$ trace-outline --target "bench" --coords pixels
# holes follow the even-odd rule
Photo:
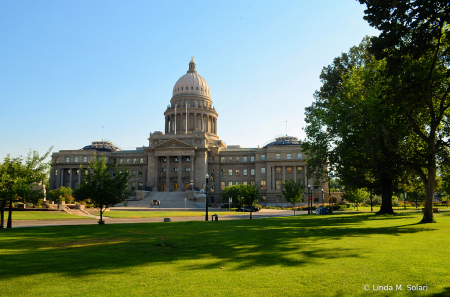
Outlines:
[[[433,208],[433,213],[440,213],[440,210],[437,208]],[[425,210],[425,208],[422,208],[422,212],[426,211]]]

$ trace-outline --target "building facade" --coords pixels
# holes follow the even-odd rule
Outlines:
[[[197,73],[194,59],[189,63],[189,70],[176,83],[173,89],[173,95],[164,114],[165,123],[164,132],[158,131],[150,134],[148,146],[129,150],[121,150],[112,143],[105,141],[97,141],[79,150],[62,150],[52,154],[53,163],[50,178],[50,190],[62,186],[74,188],[81,183],[80,165],[86,168],[96,152],[98,158],[102,154],[110,163],[119,165],[112,171],[112,176],[122,165],[128,167],[131,172],[130,189],[135,194],[140,191],[183,191],[198,190],[205,186],[206,174],[210,176],[208,186],[208,199],[212,202],[220,202],[220,193],[226,186],[255,183],[260,189],[266,205],[286,205],[281,192],[283,179],[299,180],[305,185],[309,185],[313,188],[314,203],[322,203],[322,189],[327,194],[329,186],[325,183],[308,180],[306,174],[305,154],[301,149],[299,138],[288,136],[279,137],[263,147],[251,148],[242,148],[238,146],[228,146],[217,136],[218,114],[213,105],[209,87],[205,79]],[[304,204],[308,197],[304,194]]]

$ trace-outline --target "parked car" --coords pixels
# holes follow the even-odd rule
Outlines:
[[[238,209],[236,209],[236,211],[241,212],[249,212],[251,211],[256,212],[260,210],[260,208],[259,207],[251,206],[245,206],[243,207],[242,207]]]

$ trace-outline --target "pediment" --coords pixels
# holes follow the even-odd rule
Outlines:
[[[170,139],[155,146],[154,149],[195,149],[197,148],[187,143],[177,139]]]

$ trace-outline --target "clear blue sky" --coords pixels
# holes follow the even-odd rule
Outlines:
[[[171,98],[173,85],[187,70],[191,55],[195,57],[198,73],[205,78],[210,87],[213,104],[218,112],[218,136],[229,145],[239,144],[243,147],[257,147],[279,134],[284,134],[288,120],[288,134],[304,139],[304,108],[312,103],[314,91],[320,87],[319,75],[323,67],[330,64],[334,58],[360,42],[365,35],[378,35],[377,31],[370,27],[363,19],[365,7],[355,0],[291,1],[75,1],[0,1],[0,112],[0,157],[26,155],[29,149],[37,150],[42,154],[52,146],[54,151],[65,149],[78,149],[101,138],[104,125],[104,138],[112,141],[124,149],[147,145],[150,131],[163,131],[164,125],[163,113]]]

